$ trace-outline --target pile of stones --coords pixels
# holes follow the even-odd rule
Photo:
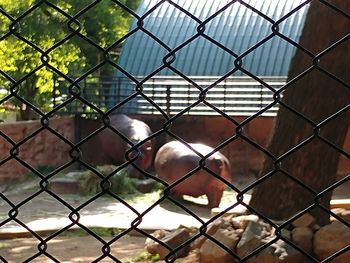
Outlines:
[[[280,262],[301,263],[321,261],[331,256],[342,249],[350,245],[350,228],[344,224],[331,217],[331,223],[321,227],[316,224],[314,217],[307,213],[291,223],[288,227],[284,228],[276,235],[275,229],[269,224],[255,215],[232,215],[220,218],[208,225],[206,232],[207,236],[202,235],[186,246],[177,251],[177,258],[186,257],[190,254],[193,262],[193,254],[196,254],[197,262],[204,263],[210,263],[214,262],[219,263],[238,262],[238,259],[245,259],[244,262],[253,263],[274,263]],[[173,231],[158,230],[152,234],[159,242],[149,238],[146,240],[145,249],[152,254],[158,254],[162,260],[169,254],[170,250],[160,243],[164,243],[170,248],[176,248],[194,236],[198,235],[198,230],[194,231],[183,227]],[[350,262],[350,252],[345,252],[332,259],[331,263],[341,263]],[[350,218],[350,211],[338,208],[331,210],[349,223]],[[225,246],[226,250],[220,246],[210,239],[213,239]],[[251,253],[259,249],[259,253]],[[232,255],[231,250],[236,256]]]

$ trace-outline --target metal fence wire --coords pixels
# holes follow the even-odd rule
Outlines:
[[[40,57],[41,63],[22,78],[17,80],[0,68],[0,76],[10,84],[7,88],[10,92],[0,102],[2,104],[14,98],[23,103],[40,115],[42,127],[27,137],[17,142],[4,133],[0,132],[2,139],[7,141],[12,147],[9,156],[1,161],[0,166],[14,159],[40,178],[40,189],[32,195],[18,202],[10,200],[4,193],[0,193],[1,200],[11,207],[6,218],[0,220],[0,228],[10,222],[14,222],[27,230],[32,236],[38,240],[37,252],[24,261],[31,262],[43,255],[54,262],[60,262],[58,258],[49,252],[49,242],[73,227],[80,227],[100,243],[101,255],[92,262],[99,262],[107,259],[117,262],[122,262],[111,253],[111,246],[133,230],[160,243],[170,251],[165,258],[166,263],[177,261],[177,253],[200,237],[205,236],[229,253],[239,262],[245,262],[279,239],[283,239],[291,246],[302,253],[309,262],[321,262],[312,255],[286,239],[280,234],[289,224],[293,218],[279,226],[264,215],[258,213],[249,207],[243,200],[243,195],[263,181],[256,181],[247,188],[240,190],[235,185],[218,176],[205,165],[205,160],[209,156],[203,156],[197,169],[204,169],[212,175],[216,177],[237,193],[237,202],[232,204],[228,209],[219,213],[206,222],[180,202],[170,196],[170,191],[183,180],[191,176],[193,171],[179,181],[169,185],[152,175],[141,170],[145,177],[153,179],[160,182],[166,186],[162,196],[144,212],[140,213],[122,198],[111,191],[109,179],[122,168],[133,164],[137,156],[129,160],[109,176],[104,176],[88,163],[82,159],[81,147],[90,139],[105,129],[111,128],[109,116],[133,99],[138,97],[149,103],[157,113],[164,117],[163,128],[151,135],[150,139],[155,139],[162,134],[187,144],[184,140],[171,131],[171,126],[184,115],[199,105],[204,105],[236,126],[236,135],[229,138],[216,147],[212,154],[244,136],[242,132],[246,124],[266,112],[273,106],[285,107],[281,102],[281,93],[289,88],[291,83],[284,84],[281,91],[274,88],[269,85],[259,77],[246,70],[242,62],[244,58],[273,38],[282,38],[291,45],[305,52],[305,48],[286,36],[279,32],[279,25],[312,1],[305,1],[276,21],[250,5],[248,1],[231,1],[224,5],[220,9],[203,20],[196,17],[182,6],[179,1],[161,0],[156,5],[141,16],[122,3],[116,0],[111,0],[115,7],[127,12],[137,20],[137,26],[114,43],[106,48],[101,47],[94,41],[81,32],[80,21],[81,16],[103,1],[86,1],[85,7],[75,14],[70,14],[66,12],[60,3],[54,4],[51,0],[36,1],[26,12],[14,16],[0,6],[0,14],[10,21],[10,25],[6,34],[0,36],[0,42],[13,36],[36,51]],[[244,205],[249,210],[271,224],[276,230],[278,238],[273,240],[263,247],[258,248],[242,258],[206,232],[208,225],[238,205]],[[232,5],[242,5],[256,15],[270,22],[270,34],[243,53],[237,54],[206,33],[208,23]],[[207,97],[211,90],[235,73],[240,72],[258,82],[271,92],[273,100],[240,123],[231,115],[207,101]],[[234,63],[231,70],[225,74],[204,87],[172,65],[177,58],[177,53],[198,38],[204,38],[221,49],[226,51],[226,55],[232,57]],[[140,228],[143,217],[164,200],[170,201],[202,224],[197,234],[176,248],[172,248]],[[118,65],[109,53],[131,36],[140,30],[168,51],[163,58],[158,68],[141,79],[131,75]],[[133,93],[109,109],[101,109],[83,96],[80,83],[104,65],[109,65],[124,73],[134,85],[135,89]],[[134,212],[135,216],[128,229],[117,234],[110,240],[106,241],[89,228],[80,222],[81,211],[95,201],[105,195],[111,196]],[[149,80],[155,77],[164,69],[171,70],[175,75],[188,83],[198,90],[196,99],[175,114],[170,114],[144,93],[144,84]],[[41,173],[24,160],[19,157],[21,146],[44,130],[48,131],[71,147],[69,153],[71,161],[61,166],[47,175]],[[46,193],[71,211],[68,216],[71,223],[65,227],[44,238],[28,226],[20,219],[21,209],[36,197],[40,197],[41,193]],[[58,173],[76,163],[96,174],[101,180],[100,184],[101,188],[99,193],[89,197],[87,201],[77,207],[67,202],[63,197],[56,194],[48,188],[48,184]],[[180,13],[191,18],[197,28],[197,32],[193,36],[174,48],[170,48],[164,41],[151,32],[144,26],[146,20],[162,4],[169,4],[176,8]],[[87,72],[75,79],[60,71],[54,65],[50,64],[50,54],[72,38],[77,38],[103,52],[104,56],[103,60]],[[42,68],[47,68],[69,83],[66,100],[58,101],[53,109],[44,112],[37,106],[21,96],[21,84]],[[76,102],[86,106],[96,112],[104,125],[75,144],[68,140],[50,126],[50,119],[62,109]],[[68,30],[65,38],[53,44],[50,48],[45,50],[25,36],[21,35],[21,25],[25,18],[44,6],[66,18],[65,26]],[[349,13],[340,9],[330,1],[318,1],[343,17],[350,19]],[[330,262],[338,256],[350,250],[348,246],[322,262]],[[246,136],[244,140],[261,151],[268,152]],[[136,151],[145,142],[141,142],[132,146],[131,151]],[[300,113],[295,112],[305,120],[312,123],[307,117]],[[291,149],[283,156],[286,158],[295,151]],[[326,73],[335,80],[339,79],[331,72]],[[340,219],[343,224],[349,227],[349,223]],[[345,88],[349,88],[349,84],[343,83]],[[8,261],[0,255],[2,262]],[[301,182],[297,182],[303,187],[308,188]],[[312,60],[316,61],[318,57],[314,55]],[[335,49],[337,45],[326,48]],[[329,118],[334,119],[338,116],[334,115]],[[333,184],[329,189],[337,187]],[[309,212],[307,208],[303,213]],[[304,147],[303,142],[299,147]],[[293,179],[291,175],[287,176]],[[326,211],[331,214],[330,210]]]

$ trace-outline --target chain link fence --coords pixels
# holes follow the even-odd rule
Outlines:
[[[252,120],[260,116],[277,112],[277,107],[290,107],[282,101],[282,95],[300,76],[281,84],[280,89],[271,85],[261,77],[253,74],[244,68],[243,59],[273,38],[281,38],[309,56],[312,65],[316,66],[321,56],[310,53],[306,48],[279,32],[279,26],[290,17],[304,7],[315,1],[305,1],[295,7],[278,20],[274,20],[250,4],[251,1],[228,1],[204,20],[200,20],[183,7],[183,1],[173,1],[167,0],[157,1],[155,5],[141,16],[129,8],[125,2],[114,0],[109,1],[113,6],[137,20],[137,27],[106,47],[102,47],[84,33],[80,19],[98,5],[105,1],[88,1],[76,14],[67,13],[65,1],[44,1],[36,1],[23,13],[18,14],[4,8],[0,1],[0,14],[7,22],[8,27],[0,37],[0,43],[11,38],[15,39],[36,52],[39,63],[17,80],[4,69],[0,69],[0,74],[4,89],[8,91],[1,99],[1,106],[13,100],[18,101],[35,112],[40,116],[41,128],[19,141],[0,131],[1,138],[13,146],[8,155],[0,161],[0,166],[14,160],[25,167],[40,179],[39,188],[35,193],[20,201],[10,200],[4,193],[0,193],[1,202],[9,206],[8,215],[0,220],[0,228],[10,222],[14,222],[25,229],[30,235],[38,240],[37,252],[24,261],[29,263],[42,255],[54,262],[61,261],[49,252],[50,242],[71,228],[79,227],[99,242],[102,254],[92,262],[102,262],[107,259],[117,262],[122,261],[111,253],[111,246],[124,236],[134,231],[159,243],[170,251],[165,258],[166,262],[178,261],[177,253],[203,236],[220,247],[237,262],[247,262],[267,248],[282,240],[302,254],[307,262],[329,262],[348,252],[350,244],[321,261],[283,235],[292,221],[306,213],[319,203],[319,196],[317,192],[313,205],[280,224],[253,209],[243,198],[244,194],[263,183],[264,179],[257,180],[244,189],[239,189],[236,185],[221,177],[206,165],[208,158],[237,140],[242,139],[265,154],[270,156],[269,152],[241,132],[244,126]],[[154,133],[146,140],[136,143],[128,141],[131,146],[130,152],[139,152],[139,148],[148,140],[164,134],[170,139],[179,140],[190,148],[189,144],[171,130],[172,125],[191,112],[218,115],[236,127],[235,134],[228,138],[205,156],[200,155],[200,161],[195,169],[174,183],[168,184],[157,177],[140,169],[135,163],[139,155],[134,156],[107,176],[82,159],[81,147],[91,139],[106,129],[110,129],[119,134],[110,124],[110,116],[135,98],[140,99],[144,107],[143,114],[160,114],[163,118],[162,128]],[[242,256],[208,233],[208,225],[239,205],[243,205],[247,210],[263,219],[275,230],[276,236],[265,244]],[[270,23],[270,34],[240,54],[234,52],[206,33],[208,23],[233,5],[240,5]],[[169,194],[173,189],[201,168],[222,182],[237,195],[237,200],[224,210],[219,212],[206,221]],[[188,76],[173,66],[177,53],[198,38],[203,38],[225,51],[234,61],[231,70],[222,76],[204,81]],[[202,225],[195,235],[177,247],[171,247],[139,227],[144,217],[164,200],[168,200]],[[142,31],[167,50],[160,67],[144,77],[133,76],[120,67],[110,54],[130,37],[138,31]],[[130,227],[106,241],[80,221],[82,210],[103,196],[108,196],[121,203],[134,213],[134,219],[130,221]],[[161,197],[144,211],[140,212],[111,190],[110,179],[127,166],[134,166],[146,177],[162,184],[165,188]],[[25,224],[20,217],[21,209],[45,192],[68,209],[70,224],[45,238]],[[69,155],[71,160],[47,174],[43,174],[20,157],[21,147],[28,141],[36,138],[44,130],[50,132],[70,147]],[[173,49],[145,27],[146,19],[159,7],[164,4],[170,4],[182,14],[190,17],[197,28],[197,33]],[[49,189],[48,184],[58,173],[76,163],[94,173],[100,181],[100,191],[78,206],[73,205]],[[129,82],[133,83],[133,92],[111,107],[101,107],[94,97],[88,94],[82,83],[94,73],[99,71],[105,64],[123,72]],[[101,127],[78,142],[72,142],[50,126],[50,119],[64,109],[77,109],[76,104],[89,109],[101,120]],[[51,61],[51,56],[62,46],[74,39],[90,45],[103,54],[102,60],[75,79]],[[26,18],[37,12],[57,13],[62,18],[56,27],[64,27],[65,37],[43,49],[39,43],[34,43],[30,37],[22,34],[21,25]],[[59,93],[55,93],[53,102],[49,109],[42,109],[36,103],[23,95],[26,88],[23,84],[45,67],[67,83]],[[257,94],[259,105],[253,109],[244,110],[243,106],[234,109],[238,103],[234,99],[235,93],[230,88],[235,85],[230,78],[236,72],[243,73],[247,78],[267,90],[266,94]],[[172,89],[167,89],[167,81],[158,76],[163,69],[171,70],[176,76],[177,81],[186,82],[187,94],[186,103],[180,95],[175,106],[170,106],[171,102],[170,97],[174,94]],[[343,10],[331,1],[317,1],[345,20],[350,20],[349,10]],[[349,31],[342,39],[335,39],[334,43],[318,54],[335,49],[341,44],[349,45],[348,41]],[[335,72],[322,71],[349,90],[349,83],[340,79]],[[164,87],[158,95],[151,87],[153,82],[161,80]],[[329,210],[324,210],[349,229],[349,223]],[[331,191],[348,180],[348,176],[336,183],[329,185],[325,191]],[[334,120],[349,108],[348,103],[344,108],[329,117],[327,121]],[[337,151],[349,160],[349,154],[340,148],[332,146]],[[313,122],[302,114],[292,109],[293,113],[308,122]],[[246,116],[242,124],[236,121],[234,114]],[[291,149],[282,156],[287,159],[296,149]],[[302,182],[294,179],[300,185],[306,189],[315,192]],[[307,143],[300,143],[297,148],[303,148]],[[0,255],[2,261],[7,262],[6,258]],[[300,75],[310,74],[307,70]],[[280,158],[272,157],[278,162]],[[21,56],[15,52],[13,56]],[[294,176],[288,175],[292,180]]]

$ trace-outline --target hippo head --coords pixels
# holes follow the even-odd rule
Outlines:
[[[135,158],[135,154],[137,155],[137,159],[133,163],[140,169],[145,171],[151,166],[153,159],[153,151],[152,142],[150,141],[146,141],[145,143],[138,147],[138,150],[136,154],[136,151],[130,152],[128,155],[129,159]],[[128,169],[128,173],[130,177],[136,178],[140,178],[143,176],[142,175],[138,169],[137,169],[132,165],[130,165]]]
[[[153,155],[152,140],[148,138],[151,136],[152,132],[149,126],[145,123],[139,120],[131,118],[123,114],[111,114],[109,124],[103,126],[111,126],[106,128],[99,134],[99,138],[101,146],[101,150],[104,153],[106,161],[117,166],[123,164],[128,160],[133,160],[133,165],[129,165],[130,169],[129,175],[133,176],[136,173],[140,174],[138,170],[146,170],[151,166],[153,159]],[[137,149],[133,146],[137,145]],[[137,166],[137,169],[133,166]],[[138,175],[134,176],[138,178]]]
[[[217,153],[213,156],[214,162],[218,169],[218,173],[221,177],[225,179],[229,182],[232,182],[231,167],[230,163],[226,157],[222,154],[221,153]]]
[[[151,165],[153,157],[153,150],[151,141],[147,141],[141,146],[140,151],[141,155],[137,163],[140,168],[144,170],[147,170]]]

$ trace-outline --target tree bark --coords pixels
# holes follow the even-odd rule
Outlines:
[[[22,98],[23,98],[30,103],[32,103],[35,105],[34,101],[36,96],[40,96],[40,94],[38,94],[38,89],[36,88],[37,78],[35,75],[33,75],[27,79],[20,88],[19,93],[18,95]],[[24,121],[29,120],[38,119],[38,114],[30,107],[23,103],[16,100],[15,103],[19,103],[20,109],[20,119]]]
[[[274,174],[254,189],[250,205],[260,213],[274,220],[287,219],[306,208],[315,202],[315,194],[288,177],[288,175],[293,176],[317,193],[328,187],[336,180],[336,176],[340,153],[321,139],[323,138],[340,148],[343,147],[346,134],[349,124],[349,110],[328,122],[317,131],[311,123],[295,114],[281,104],[275,122],[275,127],[268,149],[277,159],[286,154],[281,160],[279,168],[272,159],[266,156],[264,164],[259,176]],[[283,95],[283,102],[303,115],[315,124],[320,123],[350,103],[350,89],[326,74],[320,68],[326,70],[349,85],[350,81],[350,41],[346,41],[319,58],[317,67],[287,88]],[[349,33],[350,20],[318,1],[313,1],[309,9],[299,44],[314,54],[318,54]],[[310,56],[306,55],[302,50],[298,49],[292,61],[288,77],[288,82],[313,65],[317,65]],[[329,214],[317,207],[310,211],[320,226],[329,222]],[[350,8],[350,1],[337,0],[331,2],[349,14]],[[331,192],[323,196],[320,203],[329,209]],[[304,142],[308,138],[312,138],[308,143],[289,154],[287,152]]]

